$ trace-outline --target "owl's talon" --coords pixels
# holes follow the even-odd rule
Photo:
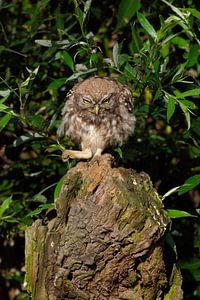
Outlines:
[[[61,157],[63,162],[67,162],[70,158],[70,156],[68,150],[66,150],[63,152]]]
[[[63,162],[65,162],[69,160],[70,158],[73,159],[90,159],[92,157],[92,153],[91,149],[86,149],[81,151],[73,150],[65,150],[62,154],[62,158]]]

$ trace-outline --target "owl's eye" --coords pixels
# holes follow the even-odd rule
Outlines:
[[[102,103],[109,103],[110,100],[113,94],[112,92],[111,94],[107,95],[104,99],[103,97]]]
[[[88,98],[83,98],[83,102],[86,104],[91,104],[92,102],[92,100]]]

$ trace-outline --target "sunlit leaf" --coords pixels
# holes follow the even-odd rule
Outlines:
[[[163,200],[168,197],[172,194],[177,192],[179,190],[180,186],[176,186],[178,187],[175,187],[171,189],[162,196],[162,200]]]
[[[0,111],[5,111],[5,110],[9,109],[9,107],[0,102]]]
[[[61,189],[64,181],[64,177],[66,176],[63,176],[58,182],[55,188],[54,193],[54,201],[56,201],[56,200],[59,196]]]
[[[33,132],[29,132],[29,133],[23,135],[19,137],[13,142],[13,146],[15,146],[15,147],[27,142],[30,141],[40,138],[43,138],[43,136],[37,133]]]
[[[4,200],[2,204],[0,206],[0,218],[2,218],[6,210],[8,210],[12,202],[12,198],[10,197],[8,197],[8,198]]]
[[[54,204],[52,203],[48,204],[42,204],[37,208],[34,210],[29,212],[26,216],[26,218],[29,217],[37,216],[42,212],[45,210],[47,210],[51,208],[54,208]]]
[[[137,15],[138,21],[139,21],[141,25],[146,31],[154,40],[155,41],[159,40],[158,39],[157,34],[153,27],[149,22],[147,19],[142,13],[138,12],[137,11]]]
[[[169,122],[175,111],[175,107],[176,103],[173,97],[169,97],[167,105],[167,121]]]
[[[189,90],[185,92],[181,93],[178,93],[180,94],[176,97],[179,98],[183,98],[191,96],[199,96],[200,94],[200,88],[196,88],[196,89]]]
[[[89,12],[91,6],[92,0],[87,0],[86,2],[85,0],[84,9],[84,18],[83,20],[84,22]]]
[[[34,80],[38,72],[40,66],[37,67],[32,71],[27,68],[27,72],[28,71],[30,75],[27,77],[25,81],[24,81],[20,84],[20,88],[22,88],[27,87],[32,80]]]
[[[187,124],[188,130],[190,127],[190,122],[191,124],[190,117],[190,113],[187,107],[187,106],[180,102],[179,103],[180,107],[182,110],[185,116],[185,117]]]
[[[185,39],[179,36],[174,37],[172,40],[171,38],[171,43],[173,43],[173,44],[178,46],[178,47],[183,49],[187,49],[189,46],[188,40]]]
[[[61,53],[63,59],[64,59],[65,62],[68,67],[73,71],[75,70],[74,66],[74,62],[72,58],[68,52],[64,51],[62,51],[62,55]]]
[[[190,12],[192,15],[200,20],[200,11],[196,10],[198,9],[192,8],[188,8],[184,9],[186,12]]]
[[[84,75],[96,72],[97,70],[97,68],[90,68],[92,69],[88,69],[84,71],[82,71],[75,73],[68,78],[67,78],[65,82],[66,82],[77,79],[83,75]]]
[[[181,195],[191,190],[200,184],[200,174],[196,174],[198,175],[195,175],[187,179],[184,184],[180,187],[179,192],[178,194]]]
[[[36,43],[42,46],[47,47],[51,47],[55,46],[61,48],[67,48],[67,47],[72,45],[73,43],[68,40],[56,41],[41,39],[42,40],[37,39],[36,41],[35,39],[35,43]]]
[[[168,215],[168,217],[173,218],[171,219],[176,218],[191,217],[198,217],[196,216],[191,214],[185,211],[173,209],[167,209],[166,211]]]
[[[180,9],[173,5],[169,2],[164,0],[161,1],[163,2],[171,8],[180,18],[185,20],[187,15],[188,16],[189,16],[187,12],[182,9]]]
[[[1,132],[6,125],[7,125],[11,118],[11,115],[10,114],[6,114],[1,118],[0,119],[0,130]]]
[[[196,109],[197,107],[194,102],[184,99],[182,100],[181,101],[182,105],[183,104],[190,109]]]
[[[114,149],[116,153],[117,152],[122,160],[123,157],[123,153],[121,148],[119,147],[118,147]]]
[[[11,91],[9,90],[11,89],[8,89],[4,90],[0,90],[0,96],[5,97],[9,96]]]

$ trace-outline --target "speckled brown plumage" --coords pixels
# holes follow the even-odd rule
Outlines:
[[[127,140],[129,136],[133,134],[136,120],[132,113],[132,105],[131,101],[132,95],[130,89],[125,85],[121,84],[112,78],[94,76],[75,85],[68,93],[65,100],[66,101],[62,112],[63,120],[61,127],[63,128],[64,134],[68,136],[73,140],[81,144],[82,151],[67,150],[63,152],[63,161],[67,160],[69,157],[74,158],[86,159],[90,158],[94,155],[101,155],[101,152],[106,148],[111,146],[122,145]]]

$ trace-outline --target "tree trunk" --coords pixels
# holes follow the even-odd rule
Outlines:
[[[131,169],[117,168],[111,168],[112,157],[104,154],[101,158],[87,162],[80,162],[66,174],[64,182],[59,198],[56,203],[57,217],[49,222],[48,225],[43,225],[41,220],[37,220],[26,232],[26,276],[27,288],[32,294],[32,300],[96,299],[100,300],[129,299],[137,300],[144,299],[150,300],[157,299],[182,300],[181,275],[174,265],[170,278],[168,278],[163,257],[163,240],[169,221],[164,212],[162,203],[147,174],[143,173],[138,174]]]

